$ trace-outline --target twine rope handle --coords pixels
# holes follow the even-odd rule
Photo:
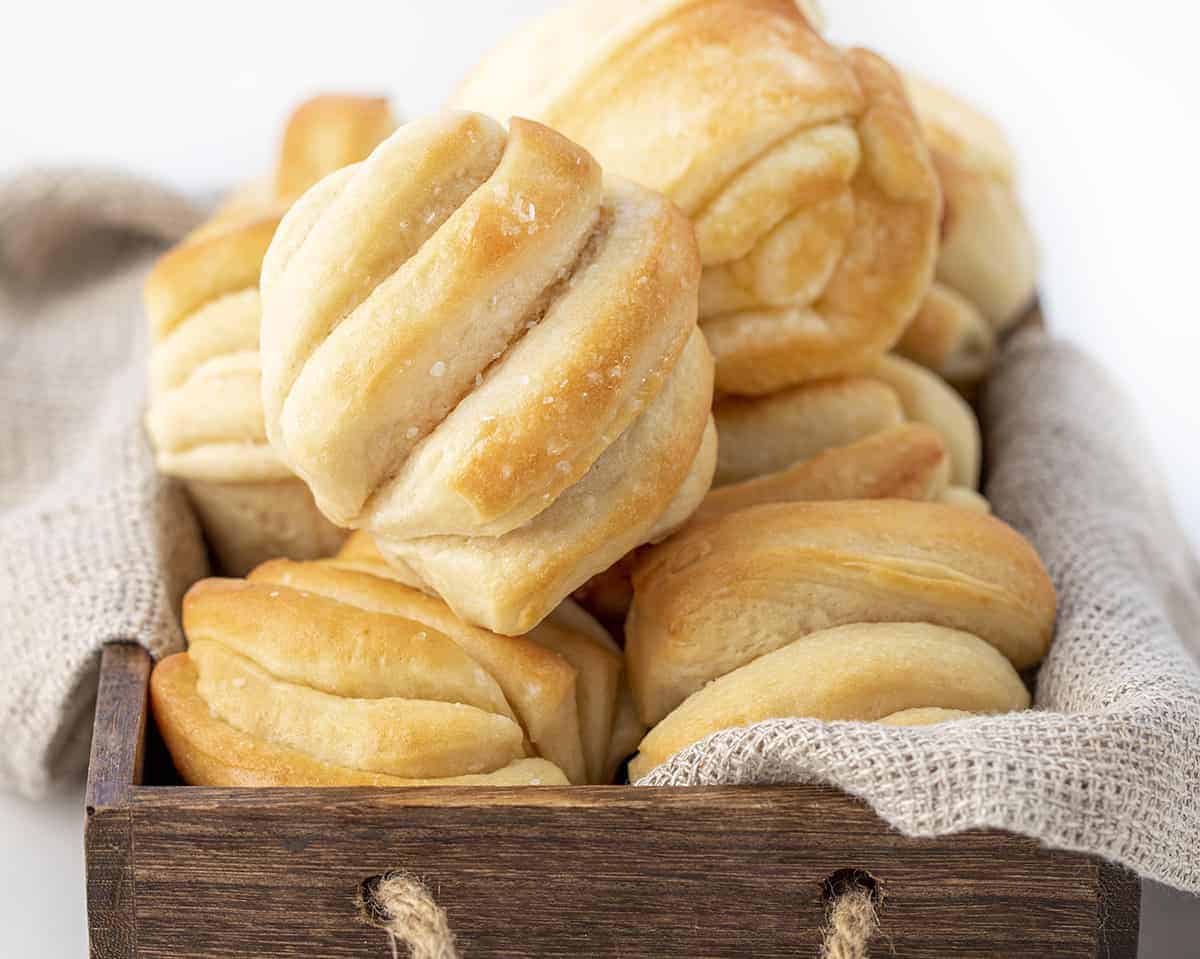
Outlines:
[[[832,874],[824,883],[824,895],[827,905],[827,924],[824,930],[820,959],[868,959],[870,943],[879,929],[877,905],[882,902],[882,890],[873,876],[862,870],[847,869]]]
[[[390,871],[381,875],[371,877],[360,884],[356,898],[356,904],[361,920],[388,932],[394,958],[399,956],[398,946],[407,947],[409,959],[460,959],[446,914],[433,898],[426,886],[418,880],[398,871]]]
[[[461,959],[446,914],[423,883],[399,871],[390,872],[369,878],[360,884],[356,899],[361,920],[388,932],[394,959],[398,959],[400,946],[406,947],[410,959]],[[827,879],[824,886],[829,919],[823,936],[820,959],[868,959],[869,944],[879,928],[877,906],[882,900],[882,892],[873,876],[861,870],[842,870]]]

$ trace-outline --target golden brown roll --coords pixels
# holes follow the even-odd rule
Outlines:
[[[849,376],[806,384],[759,398],[719,397],[713,410],[719,438],[717,469],[713,484],[719,487],[782,471],[832,448],[845,446],[887,429],[899,426],[905,421],[905,411],[894,388],[871,376]]]
[[[690,224],[668,201],[630,182],[608,179],[586,151],[542,125],[514,118],[510,130],[479,114],[447,113],[405,125],[361,163],[327,178],[303,196],[283,220],[264,263],[262,350],[266,430],[279,457],[308,483],[321,510],[337,525],[371,530],[381,550],[467,620],[510,635],[529,631],[588,577],[683,521],[707,491],[715,460],[715,432],[711,425],[712,359],[695,325],[699,265]]]
[[[706,496],[690,521],[695,525],[755,506],[772,503],[886,499],[938,500],[946,495],[951,463],[944,442],[936,430],[924,424],[909,423],[889,428],[847,445],[830,449],[785,470],[714,489]]]
[[[943,438],[951,459],[951,484],[977,489],[980,480],[982,441],[979,423],[970,405],[940,377],[928,370],[899,356],[887,355],[875,361],[866,372],[892,389],[898,398],[907,421],[926,423],[936,429]]]
[[[684,748],[721,729],[744,726],[772,718],[802,717],[825,720],[879,721],[893,725],[924,725],[972,714],[1002,713],[1028,708],[1029,694],[1012,665],[996,649],[972,634],[923,623],[859,623],[814,632],[749,661],[694,692],[650,731],[640,744],[638,755],[630,764],[630,777],[637,780]],[[731,632],[728,639],[734,643],[742,633]]]
[[[1015,174],[1015,161],[1004,133],[994,122],[957,97],[932,84],[910,77],[907,85],[928,142],[944,195],[941,247],[937,263],[937,278],[976,305],[995,330],[1003,331],[1020,319],[1034,302],[1037,268],[1036,244],[1020,205]]]
[[[308,786],[549,785],[568,785],[566,777],[554,764],[539,758],[520,758],[493,772],[431,779],[396,776],[341,766],[317,759],[305,751],[252,735],[212,715],[212,708],[198,691],[199,676],[195,662],[186,654],[175,654],[159,663],[152,674],[150,692],[152,710],[178,772],[186,784],[229,787]]]
[[[622,653],[606,629],[579,605],[567,600],[553,610],[545,620],[527,634],[527,638],[558,653],[579,670],[581,689],[579,697],[581,736],[590,782],[609,783],[612,776],[607,772],[632,753],[645,729],[632,710]],[[356,586],[356,596],[369,605],[379,603],[378,599],[365,599],[364,585],[383,580],[420,588],[416,578],[400,564],[387,561],[369,534],[360,531],[350,535],[336,557],[323,563],[325,567],[365,574],[371,577]],[[441,602],[431,596],[428,609],[439,610],[446,628],[483,632],[461,624]],[[504,690],[513,702],[522,702],[525,694],[517,677],[513,679],[513,688]],[[599,762],[606,747],[609,751],[606,763]],[[614,669],[613,654],[619,657]],[[572,768],[570,763],[563,761],[564,768]],[[621,753],[614,761],[613,752]],[[562,755],[559,748],[553,755]]]
[[[458,91],[452,104],[501,116],[529,116],[560,130],[593,152],[606,169],[662,192],[674,200],[695,223],[703,266],[700,319],[716,360],[720,392],[758,395],[811,379],[852,371],[892,347],[922,301],[933,273],[941,206],[940,190],[922,134],[897,73],[884,61],[863,50],[840,51],[823,40],[796,0],[577,0],[526,27],[484,60]]]
[[[860,374],[807,383],[763,397],[720,397],[713,410],[719,436],[718,462],[714,484],[719,487],[782,472],[825,451],[850,444],[907,421],[926,423],[940,432],[950,456],[952,483],[971,488],[978,486],[981,454],[980,430],[974,412],[961,396],[937,375],[901,357],[888,355],[871,362]]]
[[[979,508],[963,488],[949,489],[950,460],[941,436],[928,425],[910,423],[888,428],[849,445],[832,448],[781,471],[712,489],[689,520],[689,526],[709,521],[750,507],[769,503],[874,499],[909,499],[921,501],[951,501],[969,508]],[[630,554],[576,591],[575,599],[606,623],[623,623],[633,598],[632,573],[644,548]],[[985,505],[986,499],[970,494]]]
[[[996,333],[977,307],[962,295],[939,283],[935,283],[895,349],[896,353],[934,372],[962,391],[970,390],[986,376],[994,361],[996,349]]]
[[[280,461],[267,442],[263,420],[258,349],[260,313],[258,282],[263,258],[286,206],[287,192],[336,167],[320,164],[359,158],[374,145],[370,136],[383,135],[394,126],[382,100],[322,97],[299,108],[288,126],[277,175],[281,185],[278,192],[253,185],[233,198],[213,218],[158,261],[145,283],[145,301],[154,343],[150,360],[150,404],[146,421],[160,471],[183,479],[220,567],[237,575],[276,555],[308,558],[325,555],[337,548],[343,534],[319,513],[307,488]]]
[[[840,625],[887,622],[923,622],[969,632],[996,647],[1021,670],[1042,658],[1053,635],[1055,591],[1035,551],[1020,535],[994,517],[940,504],[888,500],[832,503],[793,503],[758,506],[690,527],[644,555],[634,572],[634,600],[626,625],[626,658],[634,697],[642,720],[652,726],[704,684],[810,633]]]
[[[551,619],[528,637],[504,637],[461,623],[440,600],[335,559],[311,562],[273,561],[257,568],[246,580],[205,580],[184,598],[184,626],[190,648],[152,682],[156,718],[178,767],[188,781],[226,775],[278,784],[349,782],[371,775],[384,784],[445,781],[459,783],[465,775],[487,781],[599,782],[609,769],[622,669],[621,652],[603,630],[577,608]],[[223,772],[210,744],[232,742],[240,758],[233,772]]]
[[[294,111],[284,132],[275,179],[275,193],[283,202],[292,203],[312,186],[332,172],[362,160],[396,129],[397,122],[386,98],[325,94],[309,99]]]

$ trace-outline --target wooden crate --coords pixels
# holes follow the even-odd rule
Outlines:
[[[94,959],[326,957],[384,958],[391,955],[386,934],[359,921],[353,900],[361,881],[397,868],[422,878],[445,910],[466,959],[493,957],[816,957],[826,917],[825,882],[844,869],[867,871],[883,894],[876,953],[901,957],[1134,957],[1137,945],[1139,888],[1136,878],[1111,864],[997,831],[915,841],[895,833],[860,801],[827,787],[646,789],[628,787],[375,789],[222,789],[179,786],[146,712],[150,659],[139,647],[117,645],[104,651],[88,786],[86,837],[89,928]]]

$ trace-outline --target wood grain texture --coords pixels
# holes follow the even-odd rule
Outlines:
[[[1096,956],[1100,959],[1137,956],[1139,939],[1141,886],[1139,877],[1124,867],[1111,862],[1099,862],[1099,892],[1098,896],[1099,930]]]
[[[151,658],[141,647],[123,644],[106,646],[102,656],[86,796],[85,844],[90,953],[96,959],[132,959],[136,955],[135,894],[132,866],[133,840],[130,811],[127,804],[131,788],[141,781],[143,750],[147,717],[147,695]]]
[[[88,792],[87,848],[89,917],[92,959],[206,959],[210,957],[384,957],[390,954],[384,934],[358,921],[352,899],[360,881],[390,869],[404,869],[426,882],[448,916],[467,957],[815,957],[825,919],[824,884],[836,871],[867,870],[883,888],[880,953],[909,957],[1135,957],[1140,885],[1123,869],[1083,855],[1046,849],[1033,841],[994,831],[914,840],[893,832],[862,802],[823,786],[655,790],[614,787],[554,789],[205,789],[180,787],[146,717],[149,658],[137,647],[117,646],[104,653]],[[140,785],[144,754],[151,785]]]
[[[803,787],[660,790],[611,788],[436,790],[238,790],[138,788],[131,795],[139,957],[281,956],[376,957],[387,954],[382,934],[357,923],[351,901],[359,881],[389,869],[407,870],[425,881],[446,911],[466,955],[473,957],[539,956],[774,957],[815,955],[824,918],[823,883],[833,872],[848,868],[866,869],[883,887],[882,931],[900,956],[1133,956],[1101,942],[1102,865],[1087,856],[1046,850],[1032,841],[994,832],[915,840],[891,832],[864,804],[830,788]]]
[[[85,801],[88,811],[119,805],[131,786],[141,782],[142,766],[148,708],[148,685],[152,659],[142,647],[131,644],[110,644],[104,648],[102,655]]]

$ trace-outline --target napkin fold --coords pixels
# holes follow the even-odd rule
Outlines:
[[[158,656],[182,647],[176,616],[181,591],[206,572],[202,539],[182,492],[157,474],[142,429],[148,334],[141,307],[141,284],[155,256],[200,221],[200,212],[172,193],[126,175],[82,170],[34,171],[0,184],[0,787],[37,797],[61,779],[78,779],[85,767],[100,648],[111,641],[137,641]]]

